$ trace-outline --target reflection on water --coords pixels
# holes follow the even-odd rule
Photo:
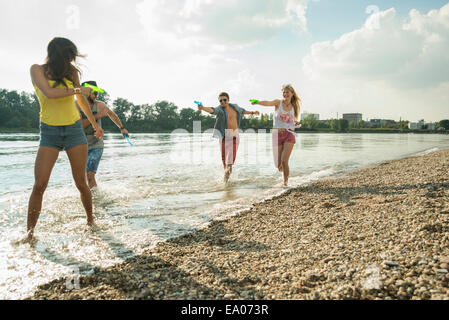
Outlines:
[[[319,143],[320,139],[320,135],[318,134],[311,134],[302,136],[301,137],[299,140],[301,143],[302,150],[303,149],[312,149],[316,147]]]
[[[39,141],[39,135],[35,134],[0,134],[0,138],[2,142],[11,141]]]
[[[231,181],[230,183],[228,183],[225,189],[225,192],[223,200],[228,201],[232,201],[237,199],[237,195],[235,191]]]
[[[25,235],[27,205],[34,179],[33,169],[39,138],[38,134],[0,135],[0,172],[3,187],[0,191],[0,298],[6,299],[23,297],[32,293],[37,285],[68,274],[74,266],[86,272],[97,266],[105,267],[122,261],[161,241],[202,228],[217,219],[223,219],[265,198],[284,192],[281,175],[273,165],[271,134],[242,134],[240,146],[230,182],[225,186],[219,144],[209,134],[130,134],[135,147],[131,147],[120,134],[106,134],[105,139],[106,148],[98,172],[100,191],[94,198],[94,211],[100,230],[92,233],[85,225],[85,214],[71,176],[70,167],[66,154],[62,152],[55,166],[44,198],[43,209],[36,231],[38,241],[34,247],[17,244],[17,240]],[[449,135],[381,134],[299,134],[290,161],[291,173],[290,184],[297,185],[336,173],[364,166],[381,161],[393,159],[437,147],[449,147]]]

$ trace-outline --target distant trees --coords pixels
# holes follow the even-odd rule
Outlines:
[[[359,121],[355,121],[349,122],[349,129],[358,129],[365,128],[367,127],[367,123],[365,121],[361,120]]]
[[[301,124],[303,128],[308,129],[317,129],[319,125],[320,121],[312,114],[309,114],[301,120]]]
[[[259,116],[253,116],[255,115],[245,116],[242,120],[240,124],[241,129],[245,130],[251,128],[255,130],[264,129],[271,129],[273,126],[273,114],[262,114]]]
[[[441,120],[438,124],[438,128],[444,128],[445,130],[449,130],[449,120],[445,119],[446,120]]]
[[[338,120],[339,122],[339,131],[343,131],[343,132],[348,130],[349,126],[349,121],[346,119],[340,119]]]
[[[349,126],[349,121],[346,119],[333,119],[331,120],[330,121],[330,127],[333,131],[344,132],[348,130]]]
[[[180,110],[174,103],[166,101],[159,101],[153,104],[136,105],[126,99],[118,98],[111,103],[109,94],[105,92],[97,98],[109,105],[119,117],[130,132],[170,132],[178,128],[185,129],[192,133],[194,121],[201,121],[201,127],[203,131],[214,127],[215,117],[191,108],[184,108]],[[23,131],[32,130],[36,132],[39,128],[39,116],[40,108],[38,100],[35,94],[0,89],[0,132],[4,130]],[[408,121],[397,122],[389,121],[366,122],[362,120],[357,122],[349,122],[345,119],[318,120],[311,114],[301,120],[302,129],[313,131],[319,130],[341,132],[359,132],[364,130],[393,131],[401,131],[408,128]],[[273,125],[273,113],[268,114],[262,114],[258,117],[254,116],[246,116],[241,122],[241,129],[245,130],[251,128],[256,130],[261,129],[271,129]],[[102,119],[103,128],[110,132],[119,132],[119,128],[107,117]],[[443,128],[449,132],[449,120],[441,120],[436,128]]]
[[[194,121],[201,121],[203,129],[212,128],[215,122],[213,117],[202,115],[200,111],[189,108],[184,108],[178,112],[178,107],[173,103],[166,101],[159,101],[153,104],[149,104],[135,105],[127,100],[122,98],[118,98],[112,103],[112,108],[124,124],[129,131],[138,132],[169,132],[181,127],[192,133]],[[103,118],[103,126],[105,130],[118,132],[117,128],[109,118]]]
[[[178,120],[181,125],[179,126],[190,132],[193,132],[193,125],[194,121],[201,121],[202,119],[202,115],[200,110],[196,110],[188,108],[185,108],[180,111],[179,118]]]
[[[98,99],[109,105],[119,117],[129,131],[136,132],[170,132],[178,128],[183,128],[192,133],[194,121],[201,121],[201,127],[203,131],[213,127],[215,122],[215,117],[205,114],[198,110],[191,108],[184,108],[180,110],[174,103],[166,101],[159,101],[153,104],[148,104],[136,105],[126,99],[118,98],[111,103],[109,94],[106,92],[99,95]],[[39,128],[39,116],[40,108],[39,103],[35,94],[25,93],[21,93],[0,89],[0,130],[33,130],[37,131]],[[249,128],[258,129],[271,129],[273,121],[273,114],[267,115],[266,114],[259,117],[251,116],[246,116],[241,123],[241,128],[244,130]],[[107,131],[111,132],[119,132],[119,130],[113,122],[106,116],[102,121],[103,128]]]
[[[20,94],[16,91],[9,91],[4,89],[0,89],[0,128],[35,128],[35,129],[39,128],[39,104],[35,94],[21,93]]]

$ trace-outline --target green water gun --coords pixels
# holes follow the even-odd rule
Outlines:
[[[254,99],[253,99],[248,100],[252,103],[257,104],[259,101],[260,100]]]
[[[105,93],[105,90],[93,85],[86,83],[82,85],[84,86],[83,87],[91,88],[92,90],[92,92]]]

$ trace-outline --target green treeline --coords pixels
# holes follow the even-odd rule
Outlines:
[[[147,104],[137,105],[123,98],[119,98],[110,103],[109,95],[106,91],[97,98],[104,102],[113,109],[128,130],[135,133],[149,133],[170,132],[176,129],[185,129],[192,133],[194,121],[201,121],[201,127],[202,131],[213,128],[215,121],[215,117],[191,108],[185,108],[181,109],[173,103],[166,101],[159,101],[153,104]],[[39,132],[39,118],[40,106],[35,94],[0,89],[0,132]],[[394,122],[375,127],[371,123],[363,121],[355,122],[349,122],[345,119],[316,120],[312,114],[301,120],[302,128],[298,131],[323,132],[352,132],[356,133],[371,132],[410,132],[407,121]],[[245,116],[241,123],[241,129],[271,129],[273,124],[273,113],[257,116]],[[119,132],[119,128],[106,116],[102,121],[103,127],[106,132]],[[449,131],[449,120],[441,120],[437,126],[438,132]],[[414,132],[426,132],[426,130],[420,130]]]
[[[442,120],[436,125],[435,130],[431,130],[425,125],[420,130],[409,130],[409,121],[402,121],[397,122],[392,120],[352,121],[351,122],[346,119],[317,120],[313,115],[309,115],[301,120],[302,128],[301,126],[301,131],[330,132],[340,132],[363,133],[390,133],[413,132],[419,132],[423,133],[428,132],[444,132],[449,130],[449,120]]]
[[[127,129],[131,132],[149,132],[170,132],[176,129],[185,129],[191,133],[193,130],[193,121],[201,121],[201,129],[204,130],[214,127],[215,117],[203,112],[189,108],[184,108],[180,110],[175,104],[167,101],[159,101],[153,104],[147,104],[137,105],[123,98],[119,98],[115,100],[110,104],[109,94],[105,93],[99,96],[99,100],[104,102],[113,109]],[[19,132],[39,131],[39,116],[40,108],[39,103],[35,94],[0,89],[0,131],[5,132]],[[258,129],[268,129],[272,127],[273,115],[262,115],[258,117],[254,116],[245,116],[241,123],[241,128],[245,130],[249,128]],[[113,122],[107,117],[102,119],[102,126],[106,132],[119,132],[119,130]]]
[[[190,108],[184,108],[180,110],[175,104],[167,101],[159,101],[153,104],[134,105],[134,104],[125,99],[119,98],[112,103],[113,110],[125,125],[128,130],[134,132],[170,132],[176,129],[185,129],[191,133],[193,130],[193,125],[194,121],[201,121],[201,127],[202,131],[213,128],[215,123],[215,116],[211,116],[204,112]],[[241,122],[241,128],[244,130],[249,128],[258,129],[269,129],[272,125],[272,115],[263,115],[259,117],[251,116],[246,116]],[[108,118],[103,118],[102,122],[104,130],[111,131],[117,129],[114,123]]]
[[[36,95],[23,92],[19,94],[15,91],[9,91],[4,89],[0,89],[0,129],[14,129],[18,128],[23,129],[39,129],[39,113],[40,107]]]

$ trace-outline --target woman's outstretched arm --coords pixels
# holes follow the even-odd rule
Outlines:
[[[253,105],[270,106],[279,107],[280,103],[280,100],[275,100],[271,101],[259,101],[256,103],[252,102],[251,104]]]

